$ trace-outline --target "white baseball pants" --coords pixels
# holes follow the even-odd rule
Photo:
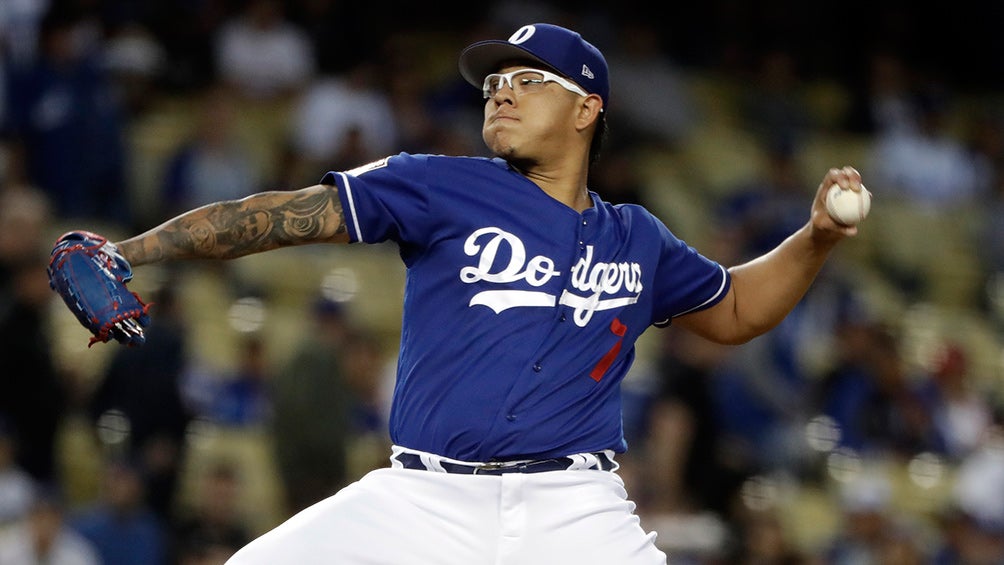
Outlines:
[[[614,472],[594,470],[568,470],[526,474],[470,475],[390,468],[373,471],[329,498],[307,508],[237,552],[226,565],[526,565],[530,564],[621,565],[665,565],[667,557],[655,546],[655,533],[644,533],[634,512],[635,504],[627,499],[622,479]]]

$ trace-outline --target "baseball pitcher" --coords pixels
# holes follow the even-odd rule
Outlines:
[[[619,387],[635,356],[634,342],[648,328],[672,323],[716,342],[738,345],[778,325],[803,296],[834,246],[858,228],[836,223],[826,212],[824,194],[831,185],[860,193],[861,177],[852,167],[834,168],[824,174],[803,226],[771,252],[749,263],[725,268],[680,240],[654,215],[638,205],[611,205],[589,190],[588,171],[599,154],[608,114],[617,108],[604,55],[574,31],[546,23],[524,25],[506,40],[485,40],[469,46],[459,55],[460,74],[484,94],[483,138],[494,158],[397,154],[352,170],[327,172],[317,185],[290,192],[264,192],[191,210],[135,237],[114,244],[91,232],[71,232],[57,242],[50,269],[52,284],[96,340],[141,345],[149,314],[145,303],[125,288],[135,266],[196,258],[224,260],[298,244],[396,242],[407,270],[397,380],[390,419],[391,463],[296,515],[236,553],[230,565],[317,564],[663,564],[667,558],[640,525],[617,471],[617,454],[625,451]]]

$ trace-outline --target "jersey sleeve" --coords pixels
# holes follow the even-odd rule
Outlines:
[[[681,315],[711,307],[721,301],[728,293],[731,283],[731,275],[722,265],[700,254],[697,250],[678,238],[663,224],[656,219],[658,232],[661,239],[661,255],[656,273],[655,283],[654,324],[661,327],[669,325],[672,319]]]
[[[389,240],[407,244],[419,244],[425,239],[431,228],[427,165],[427,157],[401,153],[343,172],[330,171],[323,176],[320,183],[337,186],[351,242],[377,243]]]

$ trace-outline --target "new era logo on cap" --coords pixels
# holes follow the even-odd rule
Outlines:
[[[467,47],[461,54],[459,64],[461,74],[468,83],[480,88],[486,75],[497,72],[504,61],[522,59],[537,62],[569,78],[588,92],[600,95],[606,108],[608,104],[609,89],[607,64],[601,52],[575,32],[559,26],[543,23],[522,26],[506,40],[488,40],[475,43]]]

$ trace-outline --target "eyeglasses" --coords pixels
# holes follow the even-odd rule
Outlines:
[[[483,86],[483,95],[486,100],[496,95],[503,85],[507,85],[518,95],[543,91],[546,82],[554,82],[566,89],[581,96],[588,95],[580,86],[556,74],[547,71],[534,69],[520,69],[509,73],[491,74],[486,77]]]

